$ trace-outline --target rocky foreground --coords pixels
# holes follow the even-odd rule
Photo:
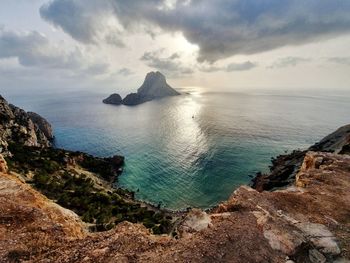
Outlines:
[[[346,262],[350,255],[350,156],[318,152],[308,152],[294,184],[282,190],[271,192],[259,192],[247,186],[243,186],[237,189],[228,201],[223,203],[209,213],[198,210],[191,210],[178,227],[179,235],[178,240],[167,236],[153,236],[143,225],[123,222],[110,231],[98,233],[89,233],[79,217],[55,204],[12,175],[0,172],[0,238],[0,254],[1,262],[17,262],[21,260],[32,262],[293,262]]]

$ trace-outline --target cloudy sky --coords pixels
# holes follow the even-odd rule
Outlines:
[[[30,91],[35,89],[56,90],[92,89],[108,92],[117,91],[123,94],[136,89],[141,83],[146,73],[153,70],[158,70],[164,73],[174,87],[195,86],[199,89],[235,91],[253,89],[305,89],[310,88],[334,90],[339,89],[350,89],[350,1],[345,0],[133,0],[0,0],[0,90],[13,90]]]

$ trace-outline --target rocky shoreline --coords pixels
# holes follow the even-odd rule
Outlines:
[[[296,175],[297,174],[308,151],[326,152],[344,154],[350,154],[350,125],[345,125],[324,138],[319,142],[310,147],[306,150],[296,150],[289,154],[277,156],[271,160],[272,164],[270,167],[270,173],[267,174],[257,173],[250,186],[258,191],[269,191],[290,185],[294,183]]]
[[[81,152],[76,152],[54,148],[52,142],[54,137],[51,125],[42,117],[36,113],[28,112],[8,103],[5,99],[0,97],[0,132],[1,146],[0,157],[5,156],[6,169],[29,184],[56,203],[77,213],[89,226],[90,230],[99,231],[108,230],[124,220],[143,223],[155,233],[171,233],[173,219],[169,212],[164,211],[154,206],[134,200],[134,193],[114,186],[122,172],[125,157],[116,155],[108,158],[100,158]]]

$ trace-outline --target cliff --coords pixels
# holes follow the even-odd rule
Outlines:
[[[124,157],[116,155],[108,158],[100,158],[81,152],[75,152],[51,147],[48,137],[53,138],[51,125],[36,113],[28,113],[8,103],[2,97],[1,109],[1,119],[0,132],[4,147],[3,156],[0,152],[0,170],[4,175],[4,197],[11,187],[31,189],[35,193],[39,192],[57,204],[57,207],[68,209],[77,215],[84,224],[86,231],[105,231],[126,220],[136,223],[142,223],[153,233],[161,234],[170,232],[172,228],[172,216],[158,209],[134,200],[132,192],[115,187],[119,176],[122,172],[122,167],[124,163]],[[5,182],[5,180],[17,178],[22,181],[22,185],[16,186]],[[7,217],[7,208],[0,203],[0,222],[2,214]],[[22,207],[29,204],[21,204],[21,199],[12,198]],[[15,192],[16,196],[24,196],[23,192]],[[26,201],[31,202],[34,198],[27,197]],[[12,203],[15,210],[18,208]],[[25,255],[33,252],[27,251]],[[26,231],[23,235],[29,235]]]
[[[44,118],[38,114],[33,112],[27,112],[27,113],[29,117],[36,126],[37,124],[37,130],[41,131],[49,141],[54,139],[53,130],[51,124]]]
[[[17,262],[16,259],[29,260],[33,255],[42,253],[46,250],[58,245],[69,240],[76,240],[87,236],[87,232],[83,223],[77,215],[71,211],[63,208],[51,201],[15,176],[5,173],[5,170],[0,168],[0,262]]]
[[[51,144],[50,140],[53,139],[52,130],[51,125],[43,118],[39,114],[28,113],[21,109],[15,106],[10,104],[0,95],[0,153],[7,155],[9,154],[8,149],[9,143],[16,143],[27,146],[46,147],[50,146]]]
[[[350,125],[346,125],[341,127],[334,132],[324,138],[319,142],[315,144],[308,149],[303,151],[299,150],[296,150],[289,154],[281,155],[276,158],[272,158],[272,165],[270,168],[270,173],[264,174],[258,173],[252,181],[252,187],[260,191],[267,190],[271,190],[275,188],[282,187],[286,186],[294,182],[295,177],[299,170],[307,152],[310,151],[331,152],[333,153],[350,154]]]
[[[166,97],[181,95],[168,84],[164,75],[158,71],[156,72],[151,72],[147,74],[143,83],[141,87],[137,91],[137,93],[129,93],[122,101],[119,94],[112,94],[107,98],[103,100],[104,103],[118,105],[122,104],[126,105],[131,106],[137,105],[145,102]]]

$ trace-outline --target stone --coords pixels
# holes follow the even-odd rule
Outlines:
[[[8,156],[12,154],[8,150],[8,145],[11,143],[18,143],[26,146],[47,147],[51,146],[51,142],[49,141],[53,139],[53,133],[51,125],[42,117],[35,113],[28,113],[22,109],[10,104],[0,95],[0,151],[4,156]]]
[[[178,92],[169,85],[168,84],[164,75],[158,71],[156,72],[151,72],[147,74],[143,83],[141,87],[137,91],[136,93],[130,93],[122,100],[119,94],[114,94],[110,95],[107,99],[103,100],[104,103],[111,104],[119,105],[121,104],[129,106],[133,106],[149,101],[166,97],[180,95],[180,93]]]
[[[309,250],[309,258],[311,263],[325,263],[326,261],[326,259],[324,255],[317,250],[315,249],[311,249],[313,250]]]
[[[131,93],[129,94],[123,99],[122,104],[125,105],[130,106],[134,106],[139,104],[142,103],[141,97],[136,93]]]
[[[314,246],[319,249],[322,253],[326,254],[335,255],[339,255],[341,251],[336,241],[334,236],[328,229],[325,225],[313,223],[305,222],[295,225],[307,235]]]
[[[138,94],[143,98],[155,99],[156,98],[161,98],[169,96],[173,96],[180,95],[177,91],[167,84],[166,79],[164,75],[158,71],[156,72],[151,72],[147,74],[143,84],[142,85],[138,90],[137,93]]]
[[[121,96],[119,94],[115,93],[113,94],[112,94],[107,98],[103,100],[103,103],[108,104],[117,105],[121,105],[123,101],[122,100]]]
[[[319,152],[327,152],[343,154],[350,154],[350,124],[341,127],[331,134],[327,136],[319,142],[308,148],[310,149],[304,151],[296,150],[288,154],[281,155],[272,159],[272,165],[270,168],[270,172],[266,174],[258,173],[256,175],[252,180],[252,187],[260,192],[290,185],[294,182],[297,173],[304,160],[305,155],[308,151]],[[325,161],[318,158],[312,165],[317,168]],[[300,181],[300,186],[302,187],[307,186]]]
[[[53,133],[53,129],[50,123],[44,118],[38,114],[33,112],[28,112],[27,114],[34,124],[36,124],[41,132],[45,135],[47,139],[52,140],[54,137]]]
[[[3,173],[7,173],[8,169],[7,163],[6,161],[0,153],[0,172]]]
[[[211,219],[209,215],[205,212],[201,210],[197,209],[192,209],[188,214],[185,219],[183,224],[183,228],[184,232],[195,232],[203,230],[207,228],[211,225]]]

